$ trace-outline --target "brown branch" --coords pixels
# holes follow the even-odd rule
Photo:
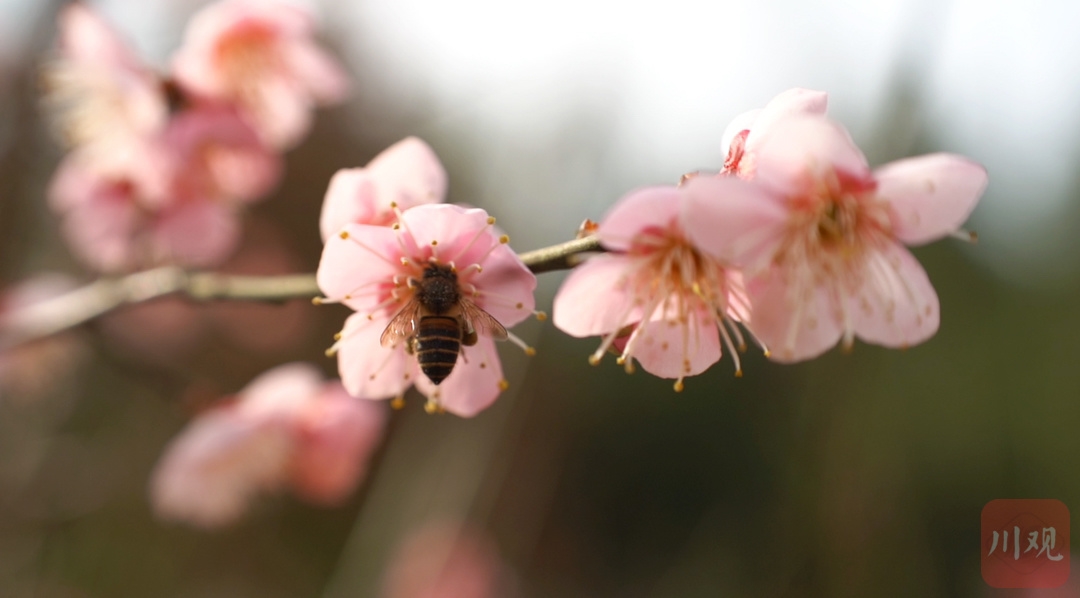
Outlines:
[[[274,276],[248,276],[186,271],[178,267],[166,266],[115,278],[103,278],[66,294],[28,306],[7,314],[0,322],[0,351],[73,328],[123,306],[136,304],[171,295],[180,295],[196,301],[235,300],[278,302],[301,298],[311,299],[320,293],[313,274],[298,274]],[[595,237],[588,237],[520,254],[522,261],[535,273],[573,268],[582,261],[584,252],[603,251]]]

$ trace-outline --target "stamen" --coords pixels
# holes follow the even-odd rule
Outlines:
[[[433,398],[429,398],[424,407],[425,412],[431,415],[439,412],[440,406],[437,399]]]
[[[509,382],[505,379],[501,379],[498,383],[499,390],[505,392],[509,387]]]
[[[950,233],[950,236],[957,239],[974,244],[978,243],[978,234],[974,231],[968,231],[963,229],[959,229]]]
[[[741,362],[739,354],[735,349],[732,339],[723,323],[725,319],[721,319],[721,323],[718,327],[721,337],[731,356],[735,366],[735,377],[742,377],[742,373]]]
[[[508,340],[523,350],[524,353],[528,356],[534,356],[536,352],[535,348],[531,347],[522,339],[513,333],[511,332],[507,332],[507,340]]]
[[[683,381],[684,379],[681,375],[676,381],[673,386],[674,392],[680,393],[684,390],[685,386]]]
[[[382,253],[366,245],[358,240],[354,237],[350,236],[344,231],[342,231],[342,239],[346,239],[353,242],[358,246],[366,250],[388,264],[396,268],[399,265]],[[398,239],[403,253],[407,253],[408,252]]]
[[[471,249],[478,239],[482,237],[495,222],[495,218],[489,216],[486,225],[477,231],[470,241],[454,256],[453,261],[461,260],[465,253]],[[482,262],[483,258],[478,261]]]
[[[534,311],[534,317],[539,321],[546,321],[548,317],[545,311]]]
[[[405,399],[403,394],[397,396],[392,399],[390,403],[391,407],[395,410],[402,410],[405,406]]]

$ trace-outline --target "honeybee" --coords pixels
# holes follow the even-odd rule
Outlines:
[[[390,321],[380,338],[382,346],[392,346],[405,340],[406,351],[416,356],[422,372],[437,386],[453,371],[462,346],[475,346],[479,333],[497,340],[505,340],[508,336],[505,327],[460,292],[455,271],[449,266],[432,263],[425,268],[421,279],[411,279],[408,284],[416,289],[413,296]]]

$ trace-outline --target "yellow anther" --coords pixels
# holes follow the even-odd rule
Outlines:
[[[526,347],[524,351],[526,355],[531,357],[536,355],[536,349],[530,346]]]
[[[542,311],[535,313],[535,318],[539,321],[546,321],[548,317],[546,313]]]
[[[325,300],[321,297],[313,297],[311,301],[313,305],[318,306],[323,304],[323,300]]]
[[[432,245],[430,246],[436,246],[438,245],[438,241],[436,240],[432,240],[430,244]]]
[[[673,388],[675,392],[681,392],[683,391],[685,387],[682,379],[679,379],[674,383]]]
[[[436,414],[439,410],[439,406],[437,402],[429,399],[424,407],[425,412],[429,414]]]
[[[390,203],[390,207],[391,209],[395,209],[399,207],[397,202],[395,201],[391,201]]]
[[[738,378],[742,378],[743,376],[743,372],[740,367],[740,369],[736,369],[735,373],[735,377]]]
[[[337,352],[337,348],[332,347],[325,350],[324,353],[326,357],[331,358],[335,356]]]
[[[496,221],[496,218],[494,217],[489,216],[487,220],[487,224],[490,225],[494,225]]]
[[[599,356],[595,355],[590,355],[588,359],[589,364],[595,366],[597,366],[600,362],[601,358]]]
[[[402,410],[405,406],[405,401],[404,396],[399,395],[391,400],[390,405],[395,410]]]
[[[500,236],[498,241],[502,244],[508,244],[510,240],[509,236],[504,234],[505,235]]]
[[[333,335],[334,340],[337,341],[341,340],[342,336],[342,332],[338,332]]]
[[[509,387],[509,383],[506,379],[501,379],[498,384],[500,391],[506,391]]]
[[[520,302],[515,305],[516,309],[522,309],[523,307],[523,303],[520,303]]]

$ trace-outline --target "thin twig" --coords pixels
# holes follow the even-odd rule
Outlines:
[[[0,323],[0,351],[81,325],[125,305],[136,304],[171,295],[180,295],[196,301],[235,300],[278,302],[301,298],[310,299],[320,294],[314,274],[299,274],[272,276],[248,276],[186,271],[179,267],[165,266],[116,278],[103,278],[66,294],[25,307],[10,313]],[[582,253],[602,250],[594,237],[588,237],[520,254],[522,261],[535,273],[572,268],[582,261]]]

